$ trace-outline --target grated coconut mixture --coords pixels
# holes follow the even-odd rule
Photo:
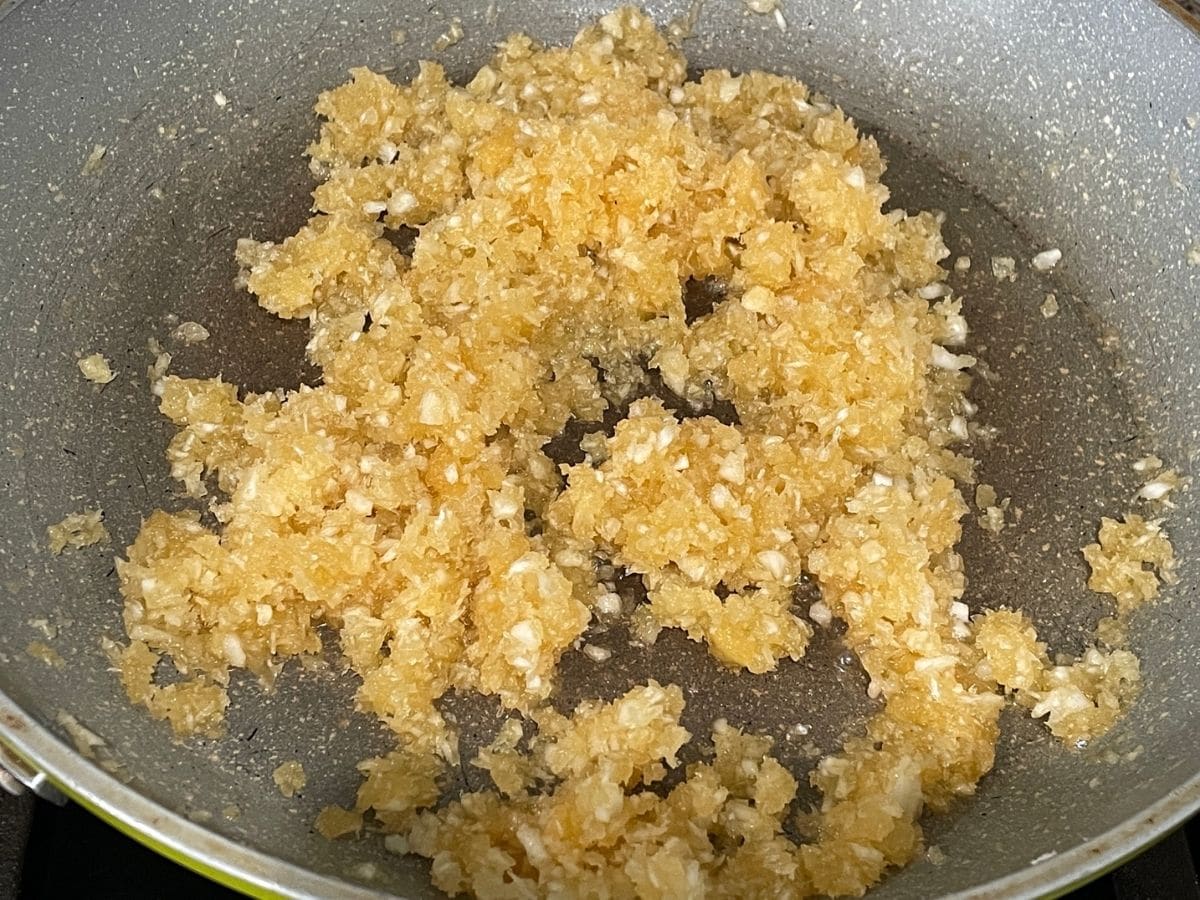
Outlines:
[[[1093,589],[1113,594],[1117,612],[1079,661],[1055,666],[1025,615],[1004,609],[969,617],[957,544],[974,463],[961,452],[971,411],[960,302],[943,286],[945,250],[935,215],[880,211],[888,197],[878,146],[837,108],[788,77],[708,71],[689,81],[684,59],[641,13],[625,8],[584,29],[569,48],[547,48],[516,35],[462,88],[431,62],[404,86],[364,69],[316,102],[323,125],[309,152],[319,183],[309,223],[283,242],[239,242],[243,283],[268,312],[311,322],[310,357],[324,372],[320,387],[243,396],[228,382],[158,375],[162,411],[179,428],[167,451],[173,473],[196,499],[216,485],[214,530],[195,512],[153,512],[118,567],[129,643],[108,646],[130,697],[183,735],[221,733],[231,669],[245,668],[269,685],[287,659],[320,651],[319,625],[329,626],[360,683],[357,703],[395,733],[396,750],[363,762],[358,796],[322,812],[315,826],[328,837],[384,831],[389,849],[428,856],[437,888],[482,897],[788,897],[858,894],[923,851],[919,816],[971,793],[991,767],[1006,693],[1069,743],[1101,735],[1138,691],[1138,660],[1121,646],[1123,618],[1173,576],[1171,547],[1158,525],[1135,516],[1105,523],[1088,554]],[[839,621],[884,707],[810,776],[824,800],[797,819],[795,777],[772,757],[771,739],[715,722],[712,755],[663,788],[687,741],[680,687],[650,681],[613,700],[587,701],[567,717],[550,707],[559,659],[595,620],[626,618],[641,641],[676,627],[730,668],[762,673],[804,655],[812,628],[792,599],[802,575],[821,589],[812,618]],[[436,703],[450,689],[487,694],[513,715],[476,760],[495,786],[443,801],[438,779],[458,761],[457,736]],[[641,577],[648,599],[630,611],[596,572],[606,565]],[[591,423],[576,464],[555,464],[545,447],[572,423]],[[716,286],[712,309],[687,310],[684,296],[691,285]],[[183,679],[158,685],[154,672],[166,656]],[[275,773],[285,795],[303,786],[303,772]],[[396,249],[405,228],[418,230],[411,256]],[[624,419],[605,431],[604,412],[628,405]]]

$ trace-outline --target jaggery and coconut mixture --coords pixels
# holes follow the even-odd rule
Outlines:
[[[323,373],[320,386],[247,395],[220,379],[159,378],[161,409],[179,428],[167,451],[174,475],[215,514],[154,512],[119,566],[129,643],[109,647],[130,696],[183,735],[221,733],[230,671],[245,668],[268,684],[289,658],[318,652],[327,627],[358,680],[357,703],[395,733],[395,751],[363,762],[358,797],[321,813],[316,826],[328,836],[384,831],[390,848],[428,857],[439,889],[482,897],[791,896],[858,894],[921,850],[919,816],[971,793],[991,765],[1006,693],[1071,742],[1106,731],[1137,689],[1139,670],[1117,623],[1172,575],[1171,547],[1154,521],[1107,522],[1089,556],[1096,588],[1114,594],[1119,614],[1075,665],[1054,665],[1025,615],[1004,609],[969,618],[957,544],[973,462],[961,452],[970,365],[959,301],[939,290],[946,252],[934,214],[885,211],[884,160],[842,111],[789,77],[709,71],[689,81],[685,60],[640,12],[624,8],[585,28],[569,48],[548,48],[516,35],[462,88],[430,62],[406,85],[364,69],[317,101],[321,135],[308,149],[319,184],[308,224],[281,242],[239,242],[243,283],[267,312],[311,323],[308,355]],[[729,668],[761,673],[803,656],[813,628],[794,599],[799,580],[812,580],[884,705],[840,751],[822,759],[810,777],[823,798],[817,810],[795,810],[796,778],[771,756],[771,740],[718,722],[707,736],[681,728],[682,690],[652,680],[615,699],[595,698],[567,717],[552,708],[558,662],[595,620],[624,619],[641,641],[680,628]],[[511,717],[473,764],[489,773],[494,788],[443,798],[439,780],[458,759],[457,737],[437,703],[451,689],[491,696]],[[632,610],[596,575],[602,564],[641,577],[646,598]],[[661,783],[693,736],[716,749],[668,791]],[[546,445],[581,422],[580,463],[558,465]],[[696,284],[713,290],[711,309],[688,310],[684,296]],[[155,672],[166,657],[183,678],[159,684]],[[628,409],[611,429],[605,413]]]

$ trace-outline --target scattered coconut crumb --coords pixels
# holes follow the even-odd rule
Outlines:
[[[47,640],[54,640],[58,635],[58,628],[47,619],[43,618],[28,619],[28,625],[32,628],[39,630],[45,636]]]
[[[88,176],[98,173],[102,167],[103,161],[107,153],[107,146],[100,144],[95,144],[92,150],[86,159],[81,170],[81,175]]]
[[[603,662],[608,660],[612,654],[611,650],[600,646],[588,643],[582,647],[582,652],[596,662]]]
[[[1200,241],[1192,245],[1187,254],[1187,264],[1190,266],[1200,266]]]
[[[95,733],[80,723],[76,717],[60,709],[56,716],[56,721],[65,731],[79,753],[85,758],[91,760],[96,759],[96,751],[106,747],[106,741]]]
[[[1132,467],[1136,472],[1143,473],[1156,471],[1163,466],[1163,461],[1158,457],[1154,455],[1148,455],[1134,462]]]
[[[210,333],[202,324],[192,321],[184,321],[177,326],[171,333],[171,337],[176,340],[185,343],[190,344],[203,342],[210,337]]]
[[[827,604],[823,601],[815,601],[809,608],[809,618],[816,624],[823,627],[828,627],[832,622],[832,612]]]
[[[1052,270],[1062,258],[1062,253],[1060,249],[1056,248],[1051,248],[1038,253],[1032,259],[1032,266],[1035,270],[1044,272]]]
[[[1137,514],[1127,514],[1122,522],[1106,517],[1102,519],[1097,542],[1086,546],[1082,552],[1092,571],[1087,583],[1090,590],[1111,595],[1115,599],[1119,614],[1124,615],[1157,597],[1161,581],[1168,584],[1176,581],[1174,552],[1168,537],[1158,521],[1147,520]]]
[[[33,641],[25,648],[28,655],[43,662],[48,665],[54,668],[63,668],[66,664],[65,660],[56,650],[45,643],[40,641]]]
[[[1185,117],[1185,122],[1188,128],[1194,131],[1200,128],[1200,115],[1189,115]]]
[[[97,352],[81,358],[77,362],[79,370],[87,380],[97,384],[107,384],[114,380],[115,376],[107,359],[101,353]]]
[[[464,33],[460,17],[453,17],[450,21],[448,28],[435,41],[433,45],[433,51],[438,52],[444,50],[457,44],[463,39]]]
[[[229,821],[235,821],[240,818],[242,812],[239,806],[235,804],[229,804],[222,809],[221,813],[224,818]]]
[[[956,272],[963,273],[970,270],[972,264],[971,257],[964,255],[959,255],[954,262],[953,267]]]
[[[999,534],[1007,524],[1005,520],[1005,511],[1010,500],[1007,498],[1003,501],[1001,506],[992,506],[985,509],[979,519],[979,522],[982,528],[995,534]]]
[[[938,845],[930,845],[926,851],[926,858],[933,866],[940,866],[944,864],[947,858],[945,854]]]
[[[66,548],[77,549],[108,541],[109,535],[103,523],[103,509],[97,508],[76,513],[69,514],[59,522],[47,527],[48,544],[52,553],[57,556]]]
[[[975,490],[975,502],[977,507],[981,510],[995,505],[998,498],[998,496],[993,486],[986,483],[979,483]]]
[[[1047,293],[1043,302],[1040,308],[1042,316],[1047,319],[1055,317],[1059,311],[1059,305],[1055,294],[1051,293]]]
[[[1045,643],[1039,641],[1035,627],[1023,613],[1003,608],[986,612],[974,619],[975,645],[982,658],[975,670],[982,676],[993,678],[1036,718],[1046,717],[1046,724],[1052,734],[1069,744],[1082,748],[1089,740],[1105,733],[1136,697],[1140,687],[1140,667],[1136,656],[1122,648],[1104,651],[1092,645],[1076,660],[1064,655],[1051,664]]]
[[[153,362],[147,369],[147,377],[150,382],[152,392],[155,396],[162,397],[165,391],[165,381],[172,359],[171,354],[163,351],[156,341],[151,339],[150,351],[156,354]]]
[[[285,798],[291,798],[305,787],[307,780],[302,764],[296,760],[290,760],[283,763],[272,772],[272,778]]]
[[[1136,495],[1137,499],[1149,501],[1161,501],[1168,506],[1172,505],[1168,498],[1169,494],[1183,486],[1184,480],[1174,469],[1167,469],[1162,471],[1141,487]]]
[[[1015,260],[1011,257],[991,257],[991,264],[993,276],[1000,281],[1007,280],[1010,282],[1016,281],[1016,265]]]
[[[981,483],[976,487],[975,496],[975,503],[981,514],[977,519],[982,528],[995,534],[999,534],[1006,525],[1005,515],[1011,505],[1011,498],[999,499],[994,487],[989,484]]]
[[[391,41],[396,46],[402,46],[408,41],[408,34],[406,30],[402,28],[392,30],[391,35]]]
[[[803,723],[795,723],[786,730],[785,739],[793,742],[802,740],[808,736],[810,732],[809,726]]]
[[[228,100],[225,94],[222,91],[218,91],[213,94],[213,99],[217,106],[224,109],[228,104]]]
[[[315,830],[325,838],[331,840],[361,832],[363,825],[363,817],[361,813],[336,806],[327,806],[321,810],[314,823]]]

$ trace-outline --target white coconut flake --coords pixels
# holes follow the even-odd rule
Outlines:
[[[809,726],[803,723],[795,723],[788,728],[785,734],[785,738],[790,741],[798,741],[807,736],[810,732]]]
[[[950,352],[938,344],[933,344],[931,352],[931,363],[938,368],[949,371],[956,371],[968,368],[976,362],[974,357],[967,355],[957,355]]]
[[[536,631],[533,624],[530,620],[521,620],[511,627],[509,633],[517,642],[527,647],[536,647],[539,642]]]
[[[228,104],[228,100],[226,96],[223,92],[219,90],[213,94],[213,99],[217,106],[224,109]]]
[[[448,420],[443,400],[438,393],[432,390],[428,390],[423,395],[419,405],[418,416],[420,424],[433,426],[446,424]]]
[[[372,514],[373,510],[373,501],[368,497],[362,493],[353,489],[349,489],[345,495],[345,505],[358,515],[367,516]]]
[[[222,644],[225,656],[231,665],[235,667],[241,667],[245,665],[246,661],[246,656],[240,640],[237,635],[229,634],[224,636]]]
[[[612,652],[607,648],[588,643],[582,647],[582,652],[596,662],[602,662],[606,661],[612,656]]]
[[[1047,293],[1043,302],[1040,307],[1041,314],[1045,319],[1053,318],[1059,312],[1059,305],[1055,294],[1051,293]]]
[[[815,601],[809,608],[809,618],[815,623],[823,627],[828,627],[832,622],[832,613],[828,605],[823,601]]]
[[[1034,256],[1031,263],[1033,268],[1038,271],[1051,271],[1058,263],[1062,257],[1062,253],[1060,249],[1056,248],[1051,248],[1040,252]]]
[[[1170,501],[1166,499],[1168,494],[1182,486],[1183,480],[1174,469],[1168,469],[1163,471],[1150,481],[1143,485],[1136,495],[1138,499],[1150,501],[1162,501],[1170,507]]]
[[[1151,454],[1136,461],[1132,467],[1136,472],[1143,473],[1160,469],[1164,462],[1158,457]]]
[[[416,208],[418,204],[417,198],[410,192],[402,190],[393,193],[387,202],[386,209],[389,215],[396,216],[402,216]]]
[[[596,601],[596,609],[601,615],[608,616],[615,616],[620,614],[621,610],[621,599],[619,595],[613,592],[607,592],[600,595]]]
[[[786,574],[787,568],[787,560],[785,556],[777,550],[766,550],[757,554],[757,561],[777,580],[782,580]]]
[[[956,272],[964,273],[971,269],[971,260],[969,256],[963,255],[959,255],[954,262],[953,267]]]
[[[1158,500],[1164,497],[1173,489],[1173,485],[1161,480],[1156,480],[1146,483],[1138,492],[1138,497],[1147,500]]]

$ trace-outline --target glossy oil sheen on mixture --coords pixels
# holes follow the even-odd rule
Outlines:
[[[364,69],[317,101],[321,133],[308,150],[320,181],[308,224],[281,243],[242,241],[237,249],[246,287],[271,314],[310,320],[309,357],[324,373],[319,387],[241,397],[235,384],[154,374],[163,412],[179,427],[168,452],[174,475],[214,514],[154,512],[119,566],[129,642],[108,646],[130,696],[184,735],[221,733],[230,670],[244,667],[269,684],[287,659],[317,653],[327,627],[359,682],[358,703],[395,733],[395,751],[363,762],[358,796],[321,813],[316,827],[329,837],[384,831],[389,849],[428,856],[439,889],[485,897],[786,897],[859,893],[921,851],[920,815],[971,793],[992,765],[1000,711],[1009,693],[1070,742],[1103,733],[1136,692],[1139,669],[1113,626],[1073,665],[1054,665],[1024,615],[1004,609],[970,619],[957,543],[973,462],[956,450],[969,412],[965,320],[944,286],[938,217],[888,211],[879,149],[835,106],[788,77],[710,71],[688,81],[685,60],[639,11],[606,15],[563,49],[515,36],[462,88],[430,62],[405,86]],[[771,739],[715,722],[709,755],[663,786],[690,734],[680,725],[683,691],[653,680],[565,715],[552,709],[557,664],[593,621],[623,620],[647,644],[663,629],[681,629],[730,668],[762,673],[803,656],[813,630],[793,602],[801,578],[820,587],[823,619],[838,618],[883,708],[810,776],[822,799],[817,809],[795,810],[796,779],[771,756]],[[1130,516],[1090,548],[1097,584],[1120,599],[1120,616],[1151,596],[1171,570],[1170,546],[1156,525]],[[489,695],[510,717],[473,764],[489,772],[494,787],[443,799],[438,781],[459,762],[457,736],[437,704],[450,689]],[[601,564],[641,577],[647,598],[630,610],[596,574]],[[578,464],[557,466],[546,444],[576,424],[587,423]],[[697,283],[714,288],[712,309],[688,310],[683,297]],[[166,658],[183,677],[160,683],[155,673]],[[607,430],[605,411],[629,410]],[[411,254],[397,249],[415,228]]]

